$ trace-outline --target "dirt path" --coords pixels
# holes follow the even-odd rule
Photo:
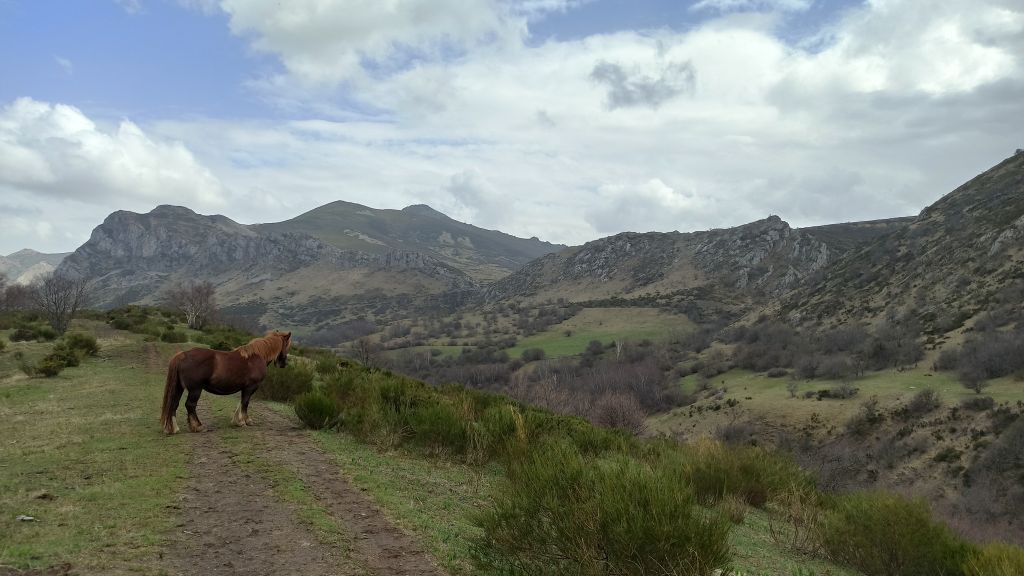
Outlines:
[[[244,575],[339,575],[374,574],[380,576],[440,576],[444,574],[413,538],[392,525],[372,502],[345,479],[331,458],[314,446],[310,437],[287,419],[262,406],[255,406],[260,423],[241,432],[252,441],[252,454],[271,463],[286,467],[297,475],[336,524],[352,536],[351,550],[340,550],[323,544],[304,522],[298,519],[296,506],[279,501],[268,478],[231,460],[237,454],[219,437],[224,431],[214,427],[207,433],[187,434],[193,448],[189,464],[190,480],[180,502],[181,525],[176,528],[175,541],[165,557],[172,572],[179,574]],[[215,421],[200,402],[200,417],[209,425]]]

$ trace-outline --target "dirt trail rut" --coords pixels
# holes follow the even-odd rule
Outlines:
[[[347,481],[333,460],[314,445],[311,438],[291,421],[262,405],[254,405],[258,425],[241,431],[257,457],[290,470],[298,476],[335,523],[353,537],[349,551],[326,546],[297,516],[295,507],[281,501],[275,496],[269,479],[232,461],[235,452],[219,437],[225,425],[216,423],[200,402],[200,416],[213,430],[187,435],[192,450],[189,463],[190,480],[180,499],[180,524],[175,530],[175,539],[165,558],[172,572],[183,575],[314,575],[441,576],[445,574],[414,539],[389,522],[372,501]]]

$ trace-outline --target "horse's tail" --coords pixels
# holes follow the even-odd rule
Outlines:
[[[178,387],[181,386],[179,375],[179,364],[184,355],[180,352],[172,357],[169,363],[162,406],[161,413],[161,424],[165,432],[173,433],[174,424],[173,419],[176,408],[174,398],[178,392]]]

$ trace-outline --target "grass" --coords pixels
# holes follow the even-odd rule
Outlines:
[[[804,392],[830,388],[838,382],[822,380],[798,381],[797,398],[791,398],[786,386],[791,382],[790,377],[774,378],[747,370],[736,369],[710,379],[711,387],[727,389],[721,403],[731,399],[740,402],[735,409],[712,412],[704,411],[691,417],[689,408],[685,407],[652,417],[648,422],[653,433],[677,433],[698,434],[712,431],[726,419],[731,419],[739,412],[753,417],[799,425],[819,421],[840,426],[857,411],[862,401],[872,396],[878,396],[881,406],[897,406],[903,404],[921,390],[928,388],[935,389],[946,406],[952,406],[976,394],[961,385],[954,374],[949,372],[934,372],[921,367],[900,372],[890,370],[871,373],[851,383],[860,390],[855,397],[845,400],[826,399],[821,401],[802,398]],[[984,393],[994,398],[997,403],[1004,402],[1012,404],[1024,400],[1024,384],[1008,377],[993,381]],[[690,375],[680,380],[680,385],[689,393],[696,388],[696,375]]]
[[[367,492],[396,524],[422,537],[429,552],[453,575],[476,574],[470,561],[469,541],[480,532],[472,522],[472,515],[487,503],[487,491],[502,474],[497,465],[481,468],[435,460],[401,451],[381,453],[345,434],[318,432],[313,434],[318,445],[333,457],[355,486]]]
[[[733,552],[733,566],[735,571],[746,576],[791,575],[801,569],[817,576],[855,576],[857,573],[823,561],[783,550],[773,543],[769,536],[768,527],[768,513],[750,507],[743,522],[734,527],[730,535],[730,542]]]
[[[519,340],[508,352],[511,358],[518,358],[524,350],[531,348],[542,348],[549,358],[577,355],[583,352],[591,340],[598,340],[605,344],[618,340],[637,341],[647,339],[654,341],[663,340],[674,331],[692,331],[695,325],[684,316],[662,312],[656,309],[638,308],[588,308],[573,317],[542,332]]]
[[[132,567],[157,565],[164,537],[177,519],[167,510],[175,501],[184,481],[186,451],[179,439],[162,437],[156,424],[159,398],[163,384],[161,375],[141,368],[126,358],[139,356],[141,338],[100,339],[100,358],[88,360],[52,379],[27,379],[13,368],[12,351],[21,350],[29,357],[46,353],[52,344],[20,343],[0,354],[0,544],[0,564],[23,568],[38,568],[69,562],[85,572],[120,573]],[[22,514],[35,517],[37,522],[14,522],[15,517]],[[155,567],[142,573],[160,573]],[[45,492],[53,499],[36,497]]]
[[[349,554],[353,544],[353,535],[338,524],[326,509],[322,507],[303,480],[293,471],[260,457],[251,440],[251,434],[247,435],[244,430],[231,426],[225,409],[217,411],[224,414],[216,416],[218,432],[222,441],[236,454],[231,459],[242,468],[258,473],[270,482],[277,498],[294,506],[299,519],[310,527],[320,542],[341,551],[351,558]],[[227,408],[229,403],[233,406],[231,397],[217,397],[211,394],[211,402],[219,404],[221,408]],[[365,567],[359,567],[362,574],[366,572]]]

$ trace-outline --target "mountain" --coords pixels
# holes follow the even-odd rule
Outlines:
[[[998,302],[1020,306],[1018,291],[1024,278],[1024,152],[1019,152],[959,187],[925,209],[908,223],[883,234],[835,262],[816,281],[801,287],[781,302],[779,312],[797,322],[835,323],[853,319],[870,321],[890,310],[911,311],[922,320],[925,330],[935,334],[947,332]]]
[[[733,228],[686,233],[624,233],[591,242],[540,258],[485,289],[485,298],[491,302],[516,297],[538,300],[564,298],[575,301],[599,300],[613,298],[654,298],[664,305],[664,298],[697,301],[734,311],[743,310],[752,300],[778,297],[840,257],[863,236],[896,224],[857,223],[803,230],[792,228],[777,215]]]
[[[401,210],[375,209],[349,202],[337,201],[320,207],[287,221],[253,226],[254,231],[269,233],[298,233],[307,234],[343,250],[354,250],[370,254],[383,254],[396,250],[421,253],[463,271],[476,281],[487,282],[499,279],[518,269],[533,259],[566,248],[533,238],[523,239],[497,231],[487,230],[454,220],[426,205],[412,205]]]
[[[24,249],[6,256],[0,256],[0,274],[4,275],[12,282],[20,284],[29,284],[38,277],[53,271],[69,253],[43,253],[28,249]]]
[[[338,248],[308,234],[274,231],[263,226],[245,226],[220,215],[204,216],[182,207],[161,206],[144,215],[120,210],[110,215],[93,232],[89,240],[61,262],[59,270],[91,278],[92,305],[109,306],[135,302],[158,303],[166,289],[178,282],[207,279],[217,285],[219,301],[232,313],[249,316],[266,325],[312,326],[364,308],[368,297],[376,307],[395,299],[407,302],[430,295],[474,289],[478,284],[463,272],[427,254],[392,249],[372,253]]]

